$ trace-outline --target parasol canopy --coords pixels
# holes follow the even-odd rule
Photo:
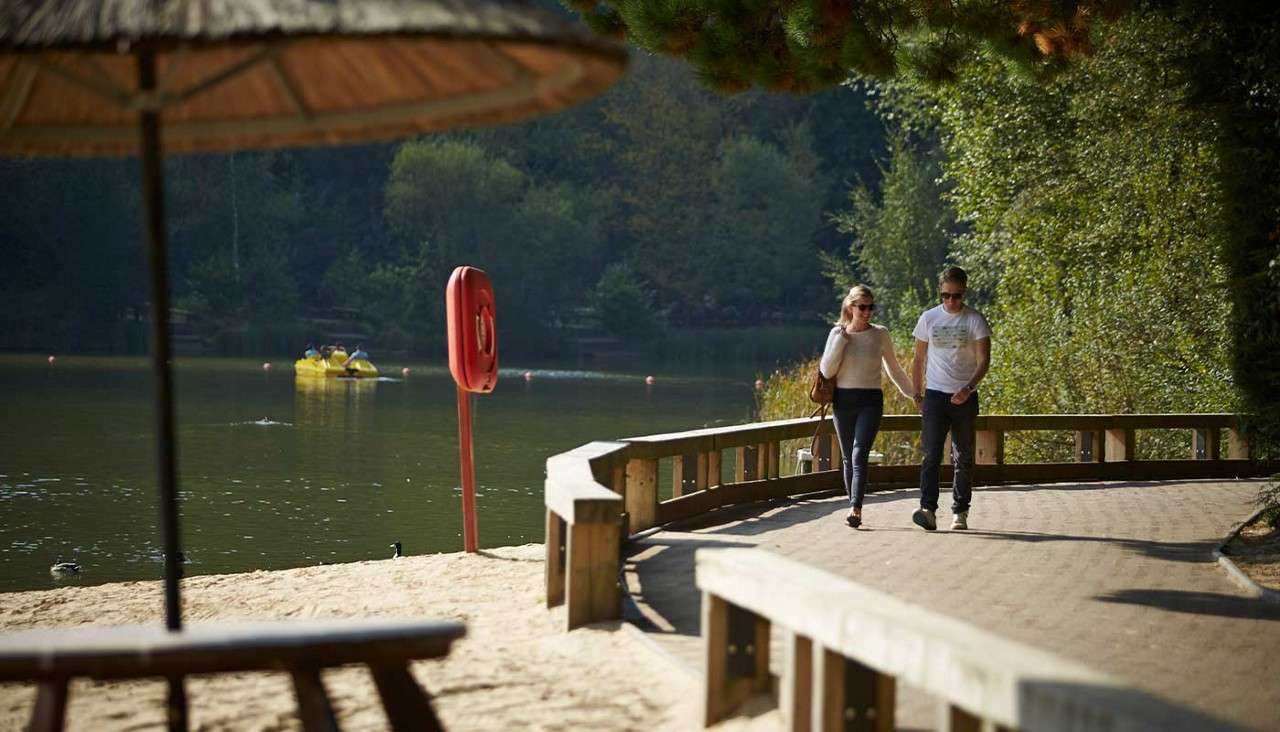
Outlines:
[[[473,126],[504,123],[550,113],[589,99],[610,85],[625,70],[625,50],[553,14],[521,2],[488,0],[121,0],[7,0],[0,4],[0,153],[46,155],[124,154],[139,151],[138,112],[163,111],[162,148],[180,153],[356,142]],[[137,57],[144,52],[154,56],[155,89],[140,90]]]

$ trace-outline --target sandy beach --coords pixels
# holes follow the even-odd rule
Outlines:
[[[190,623],[237,619],[390,617],[465,621],[468,634],[445,659],[416,662],[412,671],[432,696],[441,721],[451,730],[696,729],[700,686],[692,675],[671,663],[630,630],[613,623],[564,633],[562,607],[548,612],[544,606],[542,544],[492,549],[477,555],[441,554],[278,571],[192,577],[184,582],[185,620]],[[160,582],[133,582],[0,594],[0,629],[162,622],[162,590]],[[188,679],[193,730],[298,730],[291,684],[284,674],[252,673]],[[156,681],[99,683],[73,682],[68,713],[69,730],[158,730],[163,724],[164,683]],[[386,725],[372,681],[362,667],[329,670],[324,678],[343,730],[380,730]],[[35,690],[27,685],[0,685],[0,730],[24,728]]]

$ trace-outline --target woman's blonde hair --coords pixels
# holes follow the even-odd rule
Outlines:
[[[851,288],[849,292],[843,300],[839,319],[837,325],[845,327],[853,323],[852,308],[856,300],[864,296],[870,299],[874,302],[874,294],[870,288],[862,284],[858,284]]]

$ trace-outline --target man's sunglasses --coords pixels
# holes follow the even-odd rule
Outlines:
[[[944,300],[958,300],[963,299],[965,293],[953,293],[943,291],[945,292],[940,292],[940,298]]]

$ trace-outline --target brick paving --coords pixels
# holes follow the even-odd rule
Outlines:
[[[916,528],[909,518],[918,501],[918,490],[902,490],[871,494],[864,504],[864,528],[855,531],[844,524],[844,497],[784,500],[727,508],[631,543],[624,573],[633,603],[627,614],[662,648],[700,673],[699,594],[694,583],[693,556],[698,548],[721,546],[759,547],[814,565],[929,609],[1087,664],[1141,690],[1235,723],[1259,729],[1280,729],[1280,606],[1251,598],[1232,582],[1212,557],[1213,548],[1249,513],[1260,484],[1255,481],[1097,482],[1074,485],[988,487],[975,491],[968,532],[951,532],[944,494],[937,533]],[[933,706],[908,690],[901,694],[899,722],[929,727]]]

